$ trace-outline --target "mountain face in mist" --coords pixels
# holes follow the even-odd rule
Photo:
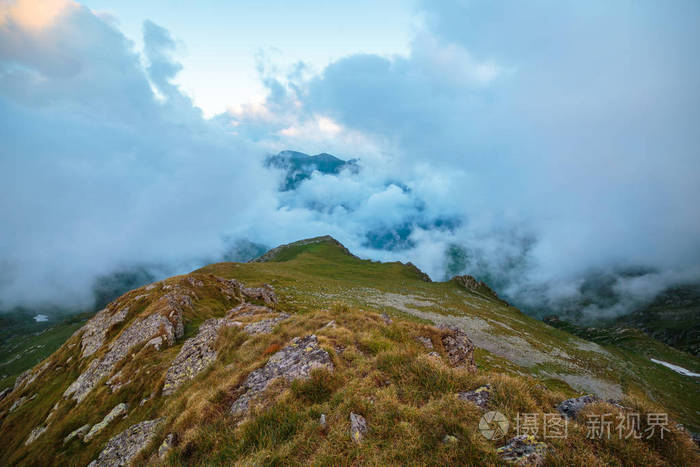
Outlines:
[[[274,155],[268,157],[265,162],[266,166],[283,170],[286,172],[284,180],[280,188],[281,191],[287,191],[296,189],[304,180],[308,180],[315,171],[325,175],[337,175],[343,170],[348,170],[354,173],[359,173],[359,167],[354,159],[346,161],[338,158],[330,154],[323,153],[312,156],[304,153],[290,150],[286,150]]]
[[[282,245],[247,263],[224,262],[139,287],[114,300],[87,321],[63,326],[56,350],[22,374],[0,383],[0,465],[89,465],[93,467],[124,465],[499,465],[511,462],[521,465],[583,465],[598,457],[613,465],[697,465],[700,461],[689,431],[700,431],[697,383],[692,374],[700,371],[700,360],[639,333],[633,348],[615,343],[598,344],[555,329],[520,312],[503,300],[486,284],[466,275],[443,282],[432,281],[414,265],[361,260],[329,235]],[[508,435],[494,440],[479,434],[480,418],[489,410],[500,411],[513,425],[521,413],[571,415],[566,438]],[[619,416],[635,411],[645,423],[647,413],[668,413],[669,421],[664,437],[587,438],[584,414],[599,410]],[[653,358],[688,370],[685,375],[657,362]]]

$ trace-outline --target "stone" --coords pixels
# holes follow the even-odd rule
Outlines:
[[[563,415],[567,418],[575,418],[582,409],[587,405],[598,401],[599,400],[596,396],[592,395],[585,395],[580,397],[568,399],[562,402],[557,406],[557,410]]]
[[[266,306],[255,305],[244,302],[229,311],[226,316],[228,318],[238,318],[252,316],[259,314],[273,313],[274,311]]]
[[[17,390],[23,387],[31,385],[33,381],[37,378],[38,374],[34,374],[31,368],[22,373],[16,378],[15,383],[13,387],[13,391]]]
[[[334,328],[336,327],[336,321],[334,320],[332,320],[330,321],[324,325],[321,329]]]
[[[124,403],[121,403],[116,406],[104,417],[102,421],[94,425],[86,435],[84,436],[83,441],[87,443],[91,441],[95,437],[115,419],[118,417],[126,414],[128,410],[128,406]]]
[[[8,387],[1,391],[0,392],[0,401],[4,399],[12,390],[12,389]]]
[[[15,401],[10,408],[9,411],[11,413],[18,409],[21,405],[23,405],[26,400],[26,396],[22,396]]]
[[[427,337],[421,336],[419,336],[415,339],[419,342],[427,349],[430,350],[434,349],[434,347],[431,339]]]
[[[462,275],[460,276],[454,276],[451,280],[467,290],[476,292],[482,294],[489,295],[495,298],[500,300],[498,296],[487,284],[482,281],[479,281],[472,276],[468,275]]]
[[[164,418],[143,421],[132,426],[110,439],[98,456],[98,458],[90,463],[87,467],[119,467],[129,465],[132,459],[138,455],[154,438],[159,425],[163,422]]]
[[[360,415],[351,412],[350,417],[350,428],[351,436],[352,440],[356,443],[361,443],[367,431],[367,424],[365,419]]]
[[[225,318],[211,318],[202,323],[196,336],[185,341],[180,351],[167,371],[162,392],[164,396],[172,395],[183,383],[194,378],[216,360],[218,354],[214,347],[220,328],[235,323]]]
[[[38,426],[33,429],[30,433],[27,439],[23,445],[27,446],[32,443],[40,436],[45,432],[48,427],[48,425],[44,425],[46,426]]]
[[[476,389],[471,391],[462,392],[458,393],[458,398],[472,403],[485,410],[487,409],[491,398],[491,386],[487,384]]]
[[[176,436],[173,432],[167,434],[165,438],[161,444],[158,450],[158,456],[161,460],[165,459],[170,451],[174,447],[176,440]]]
[[[464,368],[473,373],[477,370],[473,355],[475,347],[465,332],[458,328],[444,325],[437,327],[443,331],[443,335],[441,340],[447,354],[448,360],[453,367],[459,367]]]
[[[246,332],[253,335],[258,334],[267,334],[271,333],[274,327],[281,322],[289,318],[291,315],[284,313],[280,313],[276,317],[259,321],[245,325],[243,329]]]
[[[278,301],[276,295],[272,286],[268,284],[263,284],[263,286],[255,288],[247,287],[235,279],[227,281],[232,284],[234,288],[238,290],[243,297],[252,300],[260,300],[270,307],[275,307]]]
[[[393,321],[389,315],[385,312],[384,311],[381,315],[382,320],[388,325],[392,323]]]
[[[101,379],[109,375],[120,361],[130,354],[132,348],[145,343],[157,336],[163,336],[163,342],[172,345],[177,337],[181,337],[184,332],[182,313],[184,308],[192,306],[190,296],[172,293],[163,296],[156,302],[155,306],[159,311],[155,312],[133,324],[125,330],[109,345],[109,349],[103,358],[92,361],[88,367],[64,392],[64,397],[73,397],[79,404],[87,396]]]
[[[496,452],[504,461],[518,465],[539,466],[543,464],[547,451],[547,446],[544,442],[539,442],[531,435],[520,435],[511,439],[502,447],[498,448]]]
[[[440,354],[434,351],[427,353],[428,356],[434,358],[439,359],[441,358]]]
[[[82,358],[86,358],[92,355],[104,344],[104,340],[109,330],[114,326],[124,321],[129,310],[129,307],[125,307],[115,312],[108,307],[100,311],[83,326],[81,340],[81,354]]]
[[[295,337],[289,345],[272,355],[264,366],[250,373],[241,386],[243,392],[232,405],[230,413],[237,415],[247,412],[251,400],[265,390],[272,381],[278,378],[282,378],[290,384],[293,380],[308,378],[312,370],[318,368],[325,368],[331,371],[335,369],[328,353],[319,346],[317,336],[311,335],[303,338]]]
[[[321,414],[319,421],[320,428],[323,430],[325,430],[327,426],[326,418],[325,414]]]
[[[89,424],[85,424],[72,432],[64,438],[63,443],[65,444],[76,438],[81,439],[87,434],[90,429],[91,425]]]
[[[448,444],[453,444],[458,442],[458,438],[452,435],[448,434],[446,434],[443,439],[443,443]]]

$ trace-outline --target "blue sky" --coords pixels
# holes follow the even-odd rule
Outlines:
[[[90,0],[80,2],[97,12],[104,12],[114,17],[123,33],[136,44],[137,49],[143,49],[142,26],[144,20],[152,20],[169,30],[179,40],[177,54],[184,68],[175,81],[189,94],[208,116],[225,111],[228,106],[235,106],[252,101],[259,102],[264,101],[265,90],[260,81],[257,70],[256,57],[261,51],[280,67],[285,67],[301,60],[319,72],[332,61],[354,53],[367,53],[385,55],[408,53],[411,38],[419,19],[418,13],[411,1],[373,1],[333,2],[313,0],[293,1],[203,1],[194,3],[181,1],[116,1]]]
[[[694,0],[659,2],[650,0],[493,2],[489,1],[401,2],[263,2],[162,2],[76,3],[70,0],[0,0],[0,182],[4,190],[0,211],[5,227],[0,238],[0,309],[20,303],[88,303],[95,277],[140,266],[162,275],[183,272],[221,258],[236,240],[249,239],[269,246],[330,233],[362,257],[413,262],[438,280],[457,271],[488,279],[500,293],[522,306],[550,310],[582,299],[589,277],[605,276],[619,299],[614,303],[593,303],[582,311],[592,317],[628,312],[671,284],[700,282],[700,222],[695,201],[700,199],[700,61],[700,3]],[[361,170],[333,176],[317,173],[293,191],[279,191],[282,173],[264,166],[265,157],[285,149],[357,159]],[[459,263],[450,260],[453,251],[461,251]]]

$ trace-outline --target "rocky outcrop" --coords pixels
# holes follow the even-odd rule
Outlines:
[[[72,432],[64,438],[63,443],[65,444],[76,438],[80,439],[82,440],[85,435],[86,434],[87,434],[90,429],[90,424],[85,424]]]
[[[580,397],[568,399],[562,402],[557,406],[557,410],[563,415],[567,418],[571,418],[575,419],[579,412],[587,405],[598,401],[599,400],[596,396],[592,395],[585,395]]]
[[[457,394],[458,398],[472,403],[485,410],[487,409],[491,398],[491,386],[487,384],[476,389],[472,391],[461,392]]]
[[[506,462],[518,465],[539,466],[543,464],[547,451],[547,446],[544,442],[539,442],[531,435],[519,435],[509,440],[507,444],[502,447],[497,449],[497,454]]]
[[[84,399],[101,379],[111,374],[116,364],[129,354],[132,348],[148,342],[157,337],[161,337],[161,342],[171,346],[177,337],[181,337],[184,332],[182,314],[184,307],[191,307],[191,300],[189,296],[172,293],[161,297],[156,304],[157,311],[130,326],[125,330],[109,345],[109,349],[103,358],[92,361],[88,367],[67,389],[64,393],[64,397],[72,397],[79,403]]]
[[[365,418],[360,415],[351,412],[350,417],[350,431],[352,440],[357,444],[361,443],[367,431],[367,424]]]
[[[217,352],[214,345],[218,336],[219,329],[223,326],[229,326],[241,323],[222,318],[213,318],[205,321],[200,327],[196,336],[185,341],[181,350],[167,371],[162,394],[166,396],[172,394],[184,383],[192,379],[216,360]]]
[[[441,340],[451,366],[464,368],[471,372],[476,372],[477,368],[474,360],[473,353],[475,347],[465,332],[458,328],[452,326],[440,325],[438,328],[443,331]]]
[[[158,456],[161,460],[165,459],[170,451],[175,445],[176,437],[174,433],[168,433],[163,441],[159,447],[158,452]]]
[[[12,389],[8,387],[1,391],[0,392],[0,401],[2,401],[12,390]]]
[[[476,292],[484,295],[488,295],[501,301],[502,301],[495,292],[487,284],[482,281],[477,280],[477,279],[470,275],[462,275],[458,276],[454,276],[451,281],[466,289],[470,291]]]
[[[15,401],[10,408],[9,411],[11,413],[13,412],[23,405],[27,398],[26,396],[22,396]]]
[[[32,369],[29,369],[20,374],[17,378],[13,387],[13,391],[17,390],[23,387],[31,385],[38,375],[38,373],[34,374]]]
[[[24,444],[26,446],[32,443],[40,436],[45,432],[48,427],[48,425],[42,425],[44,426],[39,426],[33,429],[30,433],[27,439]]]
[[[256,322],[245,325],[243,329],[246,333],[255,335],[256,334],[267,334],[271,333],[275,326],[281,322],[289,318],[291,316],[285,313],[284,313],[280,313],[273,318],[261,320]]]
[[[250,401],[265,390],[272,381],[278,378],[282,378],[289,382],[298,379],[308,378],[312,370],[316,368],[325,368],[330,370],[334,368],[328,353],[318,345],[318,339],[314,334],[303,338],[294,338],[289,346],[282,349],[271,356],[266,365],[252,372],[241,385],[243,392],[233,404],[231,408],[231,413],[236,415],[244,413],[248,410]]]
[[[94,425],[84,437],[83,440],[85,443],[89,442],[96,436],[105,428],[115,419],[120,416],[127,415],[128,407],[125,403],[121,403],[116,406],[104,417],[102,421]]]
[[[81,343],[81,354],[83,359],[92,355],[104,344],[104,340],[109,330],[114,326],[124,321],[129,310],[129,307],[124,307],[114,313],[109,307],[100,311],[86,323],[82,330]]]
[[[248,299],[255,300],[261,300],[269,307],[274,307],[277,303],[277,299],[276,295],[272,286],[268,284],[263,284],[263,286],[256,288],[252,288],[241,286],[240,290],[243,296]]]
[[[155,436],[157,428],[164,419],[159,417],[159,419],[149,420],[141,422],[132,426],[110,439],[104,448],[100,453],[97,459],[91,462],[87,467],[119,467],[129,465],[134,458],[142,451]]]

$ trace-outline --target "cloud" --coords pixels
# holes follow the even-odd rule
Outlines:
[[[340,58],[317,73],[300,61],[286,71],[277,68],[269,54],[260,54],[258,72],[269,93],[265,102],[238,106],[208,121],[172,80],[180,70],[177,35],[148,20],[143,24],[144,52],[140,55],[109,18],[100,17],[76,3],[60,3],[35,17],[25,2],[0,5],[0,182],[5,190],[0,205],[7,234],[0,237],[0,306],[48,301],[87,303],[93,278],[144,263],[160,274],[183,272],[223,253],[231,239],[247,238],[270,246],[328,232],[359,254],[376,259],[412,261],[437,279],[456,273],[474,273],[531,313],[579,307],[592,296],[598,301],[583,312],[596,317],[625,312],[673,283],[700,280],[700,222],[693,201],[699,198],[700,64],[696,61],[700,7],[693,1],[664,5],[653,2],[536,2],[508,6],[484,2],[426,2],[420,6],[426,25],[416,33],[407,55],[387,56],[360,54]],[[293,191],[279,192],[282,173],[263,168],[262,159],[285,148],[359,159],[360,172],[343,171],[337,177],[316,173]]]

